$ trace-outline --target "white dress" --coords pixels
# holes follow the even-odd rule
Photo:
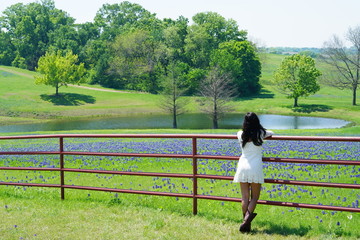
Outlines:
[[[237,166],[237,170],[234,177],[233,182],[261,183],[260,184],[264,183],[264,177],[262,163],[262,146],[257,146],[250,142],[246,143],[245,147],[242,149],[242,139],[241,137],[242,131],[240,131],[236,134],[240,143],[240,146],[242,150],[242,153]],[[272,131],[267,131],[263,137],[264,138],[274,135]]]

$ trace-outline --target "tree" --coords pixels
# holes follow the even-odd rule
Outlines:
[[[212,39],[212,43],[214,44],[214,47],[216,47],[222,42],[233,40],[237,40],[239,41],[246,40],[247,32],[245,31],[239,31],[237,23],[235,20],[231,19],[226,20],[223,16],[215,12],[204,12],[194,15],[193,18],[195,25],[202,26]]]
[[[159,86],[158,82],[159,76],[162,70],[160,62],[162,58],[164,58],[166,53],[165,48],[161,42],[155,40],[149,31],[139,29],[125,34],[119,35],[116,39],[111,48],[113,57],[110,62],[110,71],[118,75],[119,85],[128,89],[151,92],[156,92]]]
[[[323,51],[320,56],[320,59],[331,67],[331,69],[327,75],[326,81],[328,85],[336,87],[340,89],[352,89],[352,105],[356,105],[356,100],[357,90],[360,83],[360,26],[358,26],[353,29],[350,27],[345,38],[352,44],[352,48],[346,48],[343,42],[335,35],[328,41],[324,43]]]
[[[218,49],[212,52],[210,66],[219,66],[222,71],[226,72],[230,75],[233,80],[233,85],[236,89],[237,95],[242,96],[247,96],[256,94],[260,91],[261,85],[260,87],[259,81],[261,73],[261,64],[257,53],[254,46],[248,41],[238,41],[233,40],[221,43]]]
[[[187,57],[195,68],[205,68],[209,67],[210,55],[213,50],[218,48],[220,43],[225,42],[232,40],[241,41],[246,39],[247,31],[239,31],[236,21],[231,19],[227,20],[223,17],[217,13],[213,12],[206,12],[204,13],[199,13],[192,17],[194,23],[188,28],[188,32],[187,36],[185,40],[186,44],[185,49]]]
[[[15,58],[15,49],[13,45],[11,43],[11,39],[10,35],[6,32],[3,32],[0,28],[0,65],[11,65],[12,62]]]
[[[75,54],[79,54],[81,48],[80,43],[79,35],[75,28],[73,26],[63,25],[61,26],[60,26],[56,29],[48,34],[49,36],[49,46],[48,51],[66,50],[70,50]]]
[[[86,22],[86,23],[74,25],[77,31],[79,40],[79,45],[84,46],[86,45],[88,41],[95,40],[99,39],[100,35],[99,30],[95,24],[91,22]]]
[[[43,84],[52,86],[56,88],[56,95],[58,95],[58,89],[62,86],[66,86],[69,84],[79,84],[85,81],[84,75],[86,71],[82,62],[77,66],[78,59],[77,55],[72,54],[71,50],[65,53],[59,51],[47,53],[39,59],[38,66],[35,70],[43,75],[39,76],[35,76],[35,84]]]
[[[183,17],[184,16],[180,16],[176,21],[169,19],[164,19],[164,22],[166,26],[163,32],[163,41],[166,46],[168,50],[168,56],[167,58],[170,62],[176,60],[174,61],[179,61],[186,62],[185,54],[185,40],[187,33],[188,23],[188,19]]]
[[[144,29],[149,30],[160,26],[161,21],[156,18],[156,15],[151,13],[138,4],[125,1],[118,4],[104,4],[100,10],[97,13],[94,20],[94,24],[98,27],[101,34],[101,39],[109,40],[113,40],[120,34],[127,32],[133,28]]]
[[[111,57],[109,46],[106,41],[98,39],[94,40],[89,39],[80,53],[79,58],[84,64],[88,70],[88,74],[89,80],[92,85],[97,83],[109,87],[117,87],[113,85],[114,81],[112,80],[113,76],[108,72],[109,66],[109,60]]]
[[[321,73],[315,66],[315,61],[311,57],[303,55],[298,54],[294,54],[294,55],[286,57],[282,62],[279,68],[275,71],[274,76],[274,82],[284,93],[288,95],[288,98],[294,98],[294,107],[298,107],[298,98],[303,96],[307,96],[320,90],[320,86],[318,84],[316,80],[320,75],[321,77]]]
[[[30,3],[25,5],[21,3],[14,4],[5,10],[0,18],[0,28],[3,28],[9,35],[11,39],[11,45],[13,45],[15,49],[15,57],[13,63],[14,66],[19,66],[16,64],[25,64],[28,69],[34,70],[40,57],[45,54],[49,47],[49,37],[51,32],[54,31],[64,25],[73,26],[75,19],[69,17],[67,13],[61,10],[56,9],[55,6],[54,1],[50,0],[43,0],[39,3]],[[65,36],[57,36],[63,38]]]
[[[183,98],[186,88],[184,85],[184,81],[185,73],[188,68],[187,64],[179,62],[172,62],[168,67],[167,74],[164,79],[162,83],[163,89],[162,93],[163,97],[162,97],[160,102],[160,106],[164,111],[169,113],[172,115],[173,123],[173,128],[177,128],[177,117],[185,112],[184,108],[186,104],[187,104]]]
[[[228,74],[222,73],[219,67],[215,66],[216,67],[211,68],[207,76],[203,81],[200,86],[200,93],[204,98],[201,108],[202,111],[209,115],[212,120],[214,129],[218,129],[218,122],[227,112],[231,112],[233,109],[229,102],[234,93],[234,88],[231,87],[232,80]]]

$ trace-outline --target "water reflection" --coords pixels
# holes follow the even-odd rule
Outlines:
[[[20,132],[43,131],[81,130],[102,129],[149,129],[172,128],[172,120],[170,115],[156,114],[152,114],[148,115],[139,115],[111,118],[95,118],[83,120],[54,121],[46,123],[34,124],[14,125],[0,126],[0,132]],[[305,129],[328,128],[337,128],[342,127],[349,123],[349,122],[342,120],[326,118],[308,117],[273,115],[259,115],[261,122],[266,129]],[[205,114],[185,114],[178,117],[178,127],[181,129],[208,129],[212,128],[211,120]],[[228,114],[224,119],[219,122],[219,128],[228,129],[237,129],[241,128],[244,114]]]

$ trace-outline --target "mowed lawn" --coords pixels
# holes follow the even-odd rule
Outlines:
[[[54,96],[55,88],[43,85],[35,85],[33,77],[35,73],[22,70],[26,74],[22,75],[14,74],[18,69],[7,67],[0,67],[0,88],[2,93],[0,97],[0,102],[2,106],[0,115],[17,118],[44,119],[101,116],[121,115],[122,114],[158,111],[156,104],[157,96],[149,94],[137,93],[109,92],[88,89],[71,86],[59,88],[60,97]],[[3,69],[10,69],[7,72]],[[12,122],[12,119],[7,120]]]

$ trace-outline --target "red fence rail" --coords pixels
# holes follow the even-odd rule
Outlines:
[[[60,134],[56,135],[41,135],[19,136],[0,136],[0,140],[19,139],[24,139],[55,138],[59,140],[59,151],[21,151],[9,152],[11,151],[0,152],[0,155],[59,155],[59,168],[27,167],[6,167],[0,166],[0,170],[35,171],[56,171],[60,173],[60,184],[54,184],[30,183],[8,182],[0,182],[0,185],[27,186],[34,187],[49,187],[60,188],[61,195],[61,199],[65,199],[65,189],[80,189],[113,192],[177,197],[193,198],[193,214],[197,214],[198,199],[218,200],[236,202],[241,202],[241,198],[203,195],[198,194],[198,179],[210,179],[227,180],[231,181],[234,177],[228,176],[198,174],[197,169],[198,159],[207,159],[238,160],[239,156],[226,156],[204,155],[198,154],[197,143],[197,139],[236,139],[236,135],[200,134],[113,134],[108,135],[102,134]],[[118,153],[96,152],[87,152],[65,151],[64,148],[64,138],[184,138],[192,140],[192,154],[163,154],[141,153]],[[191,174],[167,173],[145,172],[112,171],[106,170],[84,169],[65,168],[64,159],[65,155],[75,155],[84,156],[88,155],[95,156],[147,157],[168,158],[185,158],[192,159],[193,170]],[[67,185],[65,183],[65,172],[89,173],[123,175],[145,176],[162,177],[187,178],[193,179],[192,194],[148,191],[125,189]],[[290,207],[318,209],[339,211],[360,212],[359,208],[300,203],[263,200],[259,200],[258,203],[263,204]],[[323,187],[360,189],[360,184],[327,183],[323,182],[270,179],[265,179],[265,183],[297,185]],[[356,165],[360,166],[360,161],[340,160],[329,160],[291,158],[263,158],[263,161],[274,162],[299,163],[324,164],[349,165]],[[321,141],[360,142],[360,137],[334,137],[294,136],[273,136],[267,140]]]

